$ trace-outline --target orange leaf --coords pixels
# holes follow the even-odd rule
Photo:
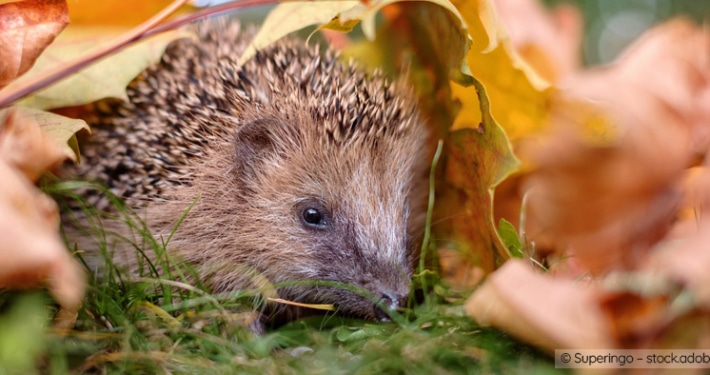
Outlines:
[[[534,68],[537,73],[550,82],[557,83],[579,70],[580,64],[582,33],[582,17],[579,10],[572,5],[562,4],[550,10],[539,1],[523,0],[494,0],[496,8],[500,17],[500,21],[504,24],[512,45],[519,55]]]
[[[476,97],[481,104],[480,109],[483,119],[476,129],[464,128],[451,133],[449,139],[448,161],[446,167],[447,193],[442,199],[441,206],[456,215],[451,221],[449,238],[456,238],[456,252],[460,261],[452,263],[473,269],[475,265],[488,274],[511,256],[498,237],[492,215],[493,188],[517,168],[518,162],[512,152],[506,137],[491,115],[486,92],[480,84],[475,82],[476,90],[469,88],[468,95]],[[448,280],[461,284],[463,280],[452,280]]]
[[[0,66],[0,87],[4,86],[29,69],[41,53],[54,39],[69,21],[66,0],[26,0],[19,2],[0,4],[0,58],[3,62]]]

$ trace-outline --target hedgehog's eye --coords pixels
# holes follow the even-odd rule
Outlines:
[[[329,225],[328,214],[326,209],[320,203],[316,202],[310,202],[302,204],[299,208],[299,214],[301,222],[307,227],[317,229],[325,229]]]
[[[303,218],[306,224],[313,225],[322,225],[323,223],[323,216],[321,212],[314,208],[308,207],[310,208],[306,208],[303,212]]]

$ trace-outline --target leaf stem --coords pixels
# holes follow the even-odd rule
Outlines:
[[[425,268],[425,261],[428,249],[430,245],[431,228],[431,224],[435,199],[435,175],[436,167],[440,158],[443,147],[443,140],[439,140],[437,146],[430,169],[429,182],[429,193],[425,227],[420,257],[419,260],[419,273],[423,275]],[[422,289],[426,292],[427,287],[426,278],[422,276],[421,280],[422,284]]]

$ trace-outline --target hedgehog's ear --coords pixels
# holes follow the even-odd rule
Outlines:
[[[258,169],[258,165],[265,160],[277,158],[281,157],[294,147],[299,147],[299,138],[292,126],[280,120],[273,118],[260,118],[245,123],[238,128],[235,137],[235,150],[237,173],[243,173],[252,174]]]

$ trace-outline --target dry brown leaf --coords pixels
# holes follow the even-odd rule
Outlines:
[[[65,0],[26,0],[19,2],[0,4],[0,59],[2,63],[0,67],[0,87],[4,86],[29,69],[41,53],[54,39],[59,32],[68,24],[69,20],[67,5]]]
[[[18,170],[31,181],[36,181],[43,172],[64,159],[65,153],[54,141],[46,136],[32,117],[22,114],[18,108],[2,112],[6,115],[0,119],[0,156],[9,166]]]
[[[693,235],[670,242],[661,244],[655,251],[646,265],[645,269],[652,272],[660,277],[668,277],[679,282],[693,293],[695,305],[706,309],[710,309],[710,262],[710,218],[704,217],[700,223],[693,219],[697,232]]]
[[[0,263],[0,288],[29,288],[47,282],[53,295],[59,303],[68,308],[75,308],[80,304],[84,288],[83,273],[76,261],[68,254],[58,233],[59,219],[58,210],[55,202],[41,192],[32,184],[32,180],[37,178],[42,169],[64,159],[62,149],[55,143],[44,138],[38,126],[26,117],[19,115],[16,110],[11,110],[2,121],[0,128],[0,181],[4,181],[0,186],[0,238],[4,239],[0,247],[3,257]]]
[[[589,270],[600,271],[617,268],[633,268],[643,259],[652,245],[663,238],[675,218],[681,199],[676,183],[697,155],[693,152],[702,144],[696,135],[705,130],[699,125],[710,123],[706,103],[700,102],[710,83],[710,71],[706,54],[710,41],[707,33],[685,21],[673,21],[656,28],[640,39],[617,64],[609,68],[586,72],[571,78],[565,95],[571,98],[558,97],[553,108],[554,133],[536,144],[521,148],[522,158],[536,164],[539,168],[525,180],[524,187],[529,194],[529,235],[551,237],[558,252],[569,249]],[[594,102],[603,113],[613,119],[619,134],[617,143],[599,147],[578,130],[584,129],[586,120],[580,116],[578,106],[584,100]]]
[[[697,345],[710,337],[710,330],[697,324],[698,319],[707,321],[710,310],[710,275],[707,271],[710,267],[710,216],[710,172],[705,165],[688,170],[682,184],[685,199],[683,205],[690,213],[675,223],[670,235],[652,249],[648,257],[635,271],[628,274],[629,281],[618,293],[610,292],[599,301],[607,315],[616,341],[627,347],[704,347]],[[689,330],[688,325],[696,321],[695,327]]]
[[[627,292],[607,293],[599,298],[599,306],[606,315],[606,320],[611,327],[610,338],[623,347],[636,347],[650,334],[655,333],[669,321],[669,297],[663,294],[648,296],[642,296],[638,294],[626,291]]]
[[[514,259],[507,262],[487,279],[485,283],[470,297],[465,306],[466,312],[481,324],[498,327],[524,340],[550,352],[560,348],[612,348],[610,329],[597,302],[598,292],[593,286],[586,283],[555,279],[540,274],[523,261]]]

